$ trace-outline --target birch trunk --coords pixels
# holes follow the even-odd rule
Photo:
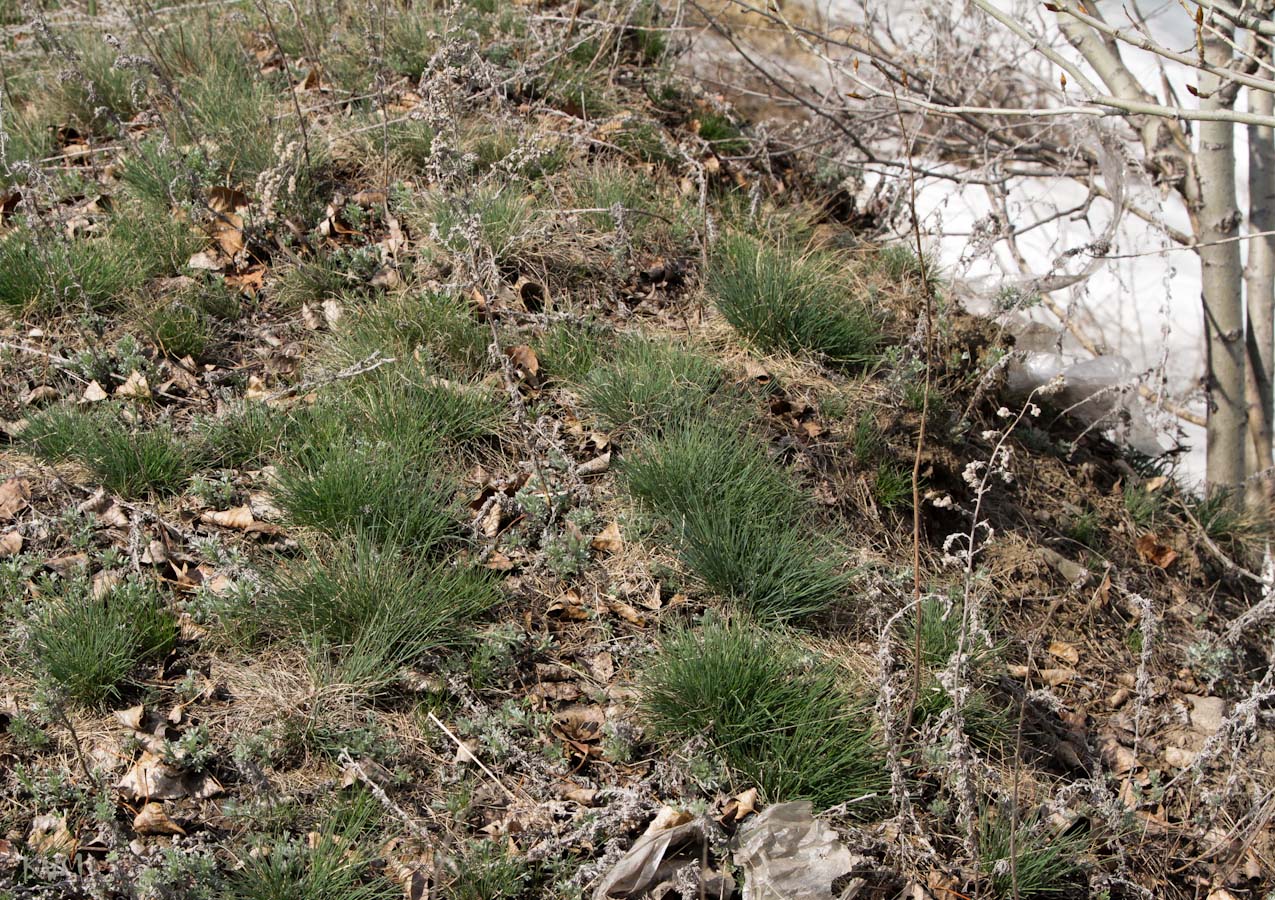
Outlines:
[[[1208,401],[1206,467],[1206,485],[1209,490],[1237,491],[1245,481],[1247,414],[1245,399],[1245,327],[1242,290],[1243,280],[1239,242],[1235,240],[1240,224],[1235,182],[1234,125],[1224,122],[1200,122],[1196,172],[1199,186],[1198,236],[1202,278],[1202,300],[1206,346],[1206,388]],[[1222,34],[1207,30],[1204,42],[1205,59],[1220,67],[1231,62],[1231,48],[1223,38],[1233,39],[1234,30],[1218,19],[1211,24]],[[1202,71],[1199,75],[1200,107],[1205,110],[1226,108],[1228,93],[1218,77]]]
[[[1275,398],[1272,389],[1272,364],[1275,350],[1275,235],[1269,234],[1249,240],[1245,284],[1247,319],[1247,374],[1249,439],[1247,444],[1248,502],[1251,509],[1269,515],[1271,511],[1273,480],[1269,471],[1275,462],[1272,451]],[[1258,234],[1275,230],[1275,131],[1268,127],[1248,126],[1249,191],[1249,232]],[[1275,96],[1267,92],[1250,91],[1249,109],[1256,113],[1269,116],[1275,111]]]

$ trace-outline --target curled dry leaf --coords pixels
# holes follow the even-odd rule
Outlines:
[[[0,522],[8,522],[29,505],[31,494],[29,482],[22,479],[12,478],[0,485]]]
[[[201,514],[199,521],[221,527],[242,530],[248,530],[256,523],[250,507],[246,505],[225,510],[215,511],[206,511]]]
[[[80,403],[84,404],[100,402],[109,398],[107,393],[96,380],[91,380],[80,397]]]
[[[546,612],[550,617],[577,621],[588,620],[589,615],[578,592],[573,589],[565,592],[549,606]]]
[[[45,814],[34,817],[27,841],[28,847],[38,853],[51,855],[56,854],[70,854],[74,847],[75,842],[67,827],[65,814]]]
[[[118,721],[126,727],[134,731],[141,731],[145,711],[143,704],[138,704],[127,709],[116,711],[115,716]]]
[[[1078,664],[1080,654],[1076,647],[1070,643],[1055,640],[1048,646],[1048,653],[1073,665]]]
[[[596,550],[612,553],[619,552],[623,547],[623,543],[618,522],[611,522],[591,540],[591,547]]]
[[[337,323],[341,320],[343,314],[343,310],[339,302],[330,298],[323,301],[321,305],[321,309],[324,320],[329,327],[335,327]]]
[[[647,622],[646,617],[631,605],[615,599],[608,599],[607,603],[610,609],[616,614],[629,623],[638,627],[644,627]]]
[[[245,399],[251,401],[266,400],[270,393],[261,378],[256,375],[250,375],[247,384],[244,395]]]
[[[61,395],[59,391],[53,386],[41,384],[33,388],[27,393],[23,399],[24,405],[40,405],[57,400]]]
[[[1167,570],[1179,557],[1178,552],[1161,542],[1159,536],[1152,534],[1146,534],[1139,538],[1136,545],[1138,556],[1147,562],[1163,570]]]
[[[187,798],[206,799],[222,793],[223,788],[211,774],[183,772],[164,763],[160,757],[149,751],[144,751],[141,757],[116,785],[126,799],[134,801],[144,801]]]
[[[134,818],[132,826],[134,832],[143,835],[186,835],[185,829],[175,822],[165,813],[160,803],[151,802],[144,805]]]
[[[1077,677],[1078,673],[1073,669],[1065,667],[1041,669],[1038,674],[1041,679],[1051,686],[1057,687],[1071,681]]]
[[[773,380],[770,372],[760,363],[755,360],[750,359],[745,362],[745,377],[760,386],[764,386],[768,384]]]
[[[605,472],[609,469],[611,460],[611,453],[607,451],[579,465],[576,470],[577,474],[581,476],[588,476],[601,474]]]
[[[515,346],[506,351],[508,356],[523,378],[533,378],[538,374],[539,368],[538,357],[530,346],[524,344]]]
[[[151,398],[152,393],[145,377],[135,369],[130,373],[125,382],[115,389],[116,396],[136,400],[147,400]]]
[[[21,550],[23,546],[23,536],[16,530],[7,533],[0,537],[0,559],[17,555]]]

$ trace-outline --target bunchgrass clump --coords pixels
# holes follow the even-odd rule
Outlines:
[[[348,310],[335,336],[336,346],[344,358],[359,360],[377,352],[403,359],[419,353],[422,363],[441,372],[457,371],[468,374],[480,371],[484,365],[491,338],[489,329],[478,322],[464,301],[452,294],[404,291],[382,298],[373,303],[359,304]]]
[[[639,432],[704,416],[724,382],[724,373],[718,364],[707,356],[673,344],[642,337],[627,337],[621,341],[608,361],[594,368],[585,379],[582,392],[585,401],[609,429],[628,428]]]
[[[642,675],[642,711],[656,736],[668,742],[706,736],[717,753],[748,782],[760,785],[770,802],[807,798],[822,808],[862,798],[889,787],[868,705],[848,691],[846,674],[830,663],[812,660],[787,641],[740,622],[708,621],[699,629],[678,629],[664,639],[657,657]],[[851,814],[869,815],[877,807],[872,802],[850,805]]]
[[[473,641],[472,622],[497,602],[498,590],[488,572],[422,561],[414,548],[354,534],[333,545],[320,546],[305,560],[280,569],[273,577],[275,590],[274,619],[309,648],[313,664],[322,679],[370,694],[380,694],[393,682],[400,668],[420,664],[430,655],[461,648]]]
[[[29,625],[29,642],[37,670],[75,702],[86,707],[98,706],[117,699],[143,663],[159,658],[173,646],[177,635],[176,621],[152,585],[130,577],[97,595],[86,576],[47,583]]]
[[[379,846],[384,838],[378,838],[382,809],[375,799],[360,791],[349,801],[342,803],[335,814],[318,829],[302,837],[279,836],[244,854],[238,867],[231,869],[225,879],[224,890],[218,896],[226,900],[391,900],[402,895],[402,890],[376,870],[376,854],[367,850]]]
[[[67,239],[55,233],[46,234],[38,240],[27,226],[21,225],[0,238],[0,306],[13,315],[50,315],[106,310],[119,307],[121,301],[138,283],[137,265],[106,237]]]
[[[364,379],[352,384],[348,392],[335,404],[369,437],[415,453],[425,459],[432,459],[441,444],[453,449],[470,447],[499,433],[504,407],[497,396],[481,385],[428,376],[407,366],[387,367],[372,372]]]
[[[90,415],[69,404],[58,404],[42,410],[31,417],[20,435],[22,442],[36,455],[51,462],[62,462],[70,459],[93,438],[96,428]]]
[[[208,464],[222,468],[234,468],[263,465],[278,454],[289,426],[289,418],[264,403],[242,401],[231,405],[217,416],[195,421],[195,430],[201,439],[200,456]]]
[[[985,809],[980,819],[978,837],[981,870],[989,881],[994,896],[1002,900],[1071,897],[1084,885],[1079,859],[1089,848],[1089,842],[1082,833],[1060,833],[1037,813],[1023,815],[1015,824],[1008,809]]]
[[[852,297],[849,285],[839,275],[833,258],[815,251],[805,252],[778,244],[768,244],[740,233],[722,238],[708,272],[708,290],[724,316],[734,328],[764,351],[811,352],[833,367],[858,370],[874,363],[881,340],[880,324],[863,304]]]
[[[790,474],[774,461],[760,441],[732,423],[703,420],[688,423],[644,444],[634,456],[624,461],[623,470],[630,491],[674,529],[686,565],[708,588],[741,604],[758,618],[773,621],[796,620],[827,609],[843,596],[850,581],[834,552],[803,526],[807,502]]]
[[[437,474],[422,469],[410,454],[389,444],[362,444],[354,436],[299,455],[298,462],[281,470],[276,497],[294,524],[311,528],[337,538],[356,532],[376,542],[399,541],[421,555],[428,555],[458,528],[447,508],[451,492]]]
[[[542,370],[555,379],[570,383],[581,383],[593,368],[602,352],[611,347],[611,337],[609,331],[601,328],[595,331],[580,325],[564,322],[555,325],[545,331],[534,344]]]
[[[83,465],[109,490],[128,498],[172,494],[182,487],[192,471],[195,456],[188,440],[177,433],[170,423],[162,422],[150,428],[129,426],[120,416],[118,409],[113,406],[87,413],[62,404],[36,414],[22,433],[22,440],[42,457],[55,461],[73,459]]]
[[[470,843],[449,867],[452,871],[443,877],[442,897],[448,900],[515,900],[529,895],[529,891],[537,884],[538,867],[497,841],[482,840]]]

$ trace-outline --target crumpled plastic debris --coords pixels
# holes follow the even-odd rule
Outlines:
[[[1010,395],[1021,398],[1057,379],[1060,385],[1058,390],[1049,394],[1050,405],[1068,411],[1069,415],[1086,425],[1098,424],[1115,439],[1149,456],[1157,456],[1164,452],[1155,430],[1146,417],[1143,403],[1137,394],[1135,374],[1128,360],[1114,354],[1072,361],[1057,352],[1029,351],[1021,360],[1011,365],[1007,373],[1007,387]]]
[[[663,897],[667,895],[678,896],[674,882],[682,871],[689,868],[700,871],[694,877],[698,883],[696,896],[724,900],[734,895],[734,881],[728,875],[701,869],[705,842],[704,819],[694,819],[672,827],[651,829],[638,840],[599,884],[593,894],[593,900],[613,900],[617,898]]]
[[[832,883],[851,870],[856,860],[831,827],[814,817],[810,801],[796,801],[773,805],[740,828],[734,860],[744,871],[743,900],[832,900]]]

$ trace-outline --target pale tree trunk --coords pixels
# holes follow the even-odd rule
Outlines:
[[[1196,171],[1199,185],[1198,238],[1202,277],[1202,299],[1206,348],[1206,386],[1208,401],[1206,467],[1207,489],[1236,491],[1245,480],[1247,413],[1245,401],[1245,328],[1242,291],[1243,279],[1238,233],[1240,218],[1236,197],[1233,123],[1200,121]],[[1230,94],[1217,76],[1201,71],[1199,77],[1202,110],[1228,108]],[[1231,61],[1231,49],[1221,36],[1206,31],[1204,54],[1209,63],[1223,67]],[[1222,20],[1212,24],[1229,39],[1235,33]]]
[[[1247,246],[1248,260],[1245,275],[1247,322],[1247,381],[1248,415],[1247,470],[1250,476],[1248,498],[1250,508],[1266,515],[1271,514],[1273,480],[1269,471],[1273,464],[1273,417],[1275,413],[1275,394],[1272,390],[1273,364],[1275,349],[1275,235],[1268,234],[1250,239]],[[1248,126],[1249,190],[1249,232],[1256,234],[1275,230],[1275,131],[1266,126]],[[1269,116],[1275,113],[1275,96],[1265,91],[1249,91],[1251,112]]]

